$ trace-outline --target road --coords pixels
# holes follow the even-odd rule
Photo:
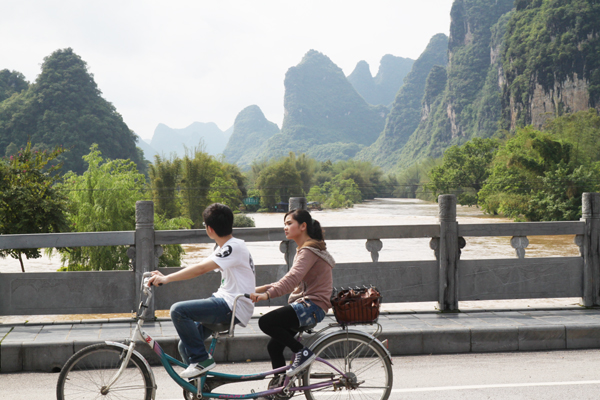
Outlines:
[[[459,399],[463,400],[498,399],[506,400],[519,399],[598,399],[600,388],[600,350],[584,350],[523,353],[466,354],[394,357],[394,388],[390,399]],[[55,398],[55,387],[58,373],[19,373],[15,374],[0,374],[0,399],[21,400],[45,400]],[[158,383],[157,400],[169,400],[182,399],[182,391],[159,366],[154,370]],[[218,370],[234,373],[245,373],[268,369],[269,363],[221,364],[217,366]],[[248,392],[251,387],[261,391],[266,386],[266,382],[258,382],[258,388],[247,384],[231,386],[232,393]]]

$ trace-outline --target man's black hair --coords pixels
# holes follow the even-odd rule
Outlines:
[[[205,225],[210,226],[220,238],[232,234],[233,220],[234,219],[232,210],[226,205],[218,203],[213,203],[206,208],[202,214]]]

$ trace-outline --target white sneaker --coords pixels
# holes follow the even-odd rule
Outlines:
[[[201,362],[197,363],[193,363],[189,365],[186,369],[179,374],[183,378],[187,379],[194,378],[202,374],[215,367],[216,363],[211,355],[209,355],[209,358]]]

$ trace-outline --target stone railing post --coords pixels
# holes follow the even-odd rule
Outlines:
[[[439,249],[439,309],[442,311],[451,311],[458,310],[458,270],[457,268],[459,256],[458,224],[456,220],[456,195],[441,195],[438,197],[439,211],[440,232]]]
[[[135,264],[134,269],[135,273],[136,295],[134,309],[137,310],[138,303],[140,300],[140,290],[143,273],[152,271],[156,269],[155,256],[154,215],[154,206],[152,201],[136,201],[136,220],[135,243]],[[154,299],[153,297],[146,313],[145,320],[151,320],[155,319]]]
[[[584,260],[583,281],[583,304],[588,307],[600,305],[600,193],[583,193],[582,198],[582,219],[586,224],[586,230],[583,239],[582,251]]]
[[[298,209],[302,209],[306,210],[307,208],[307,199],[304,197],[290,197],[289,200],[289,210]]]

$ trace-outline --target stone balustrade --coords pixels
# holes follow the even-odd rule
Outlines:
[[[439,223],[428,225],[368,226],[327,227],[327,240],[365,240],[365,247],[372,257],[370,262],[339,263],[334,270],[334,287],[373,285],[380,289],[386,302],[438,302],[441,311],[458,311],[459,301],[480,300],[572,297],[582,297],[585,306],[600,306],[600,193],[585,193],[583,197],[583,216],[580,221],[485,224],[459,224],[456,219],[456,198],[452,195],[439,196]],[[88,314],[93,313],[127,313],[137,308],[141,274],[157,269],[158,258],[162,253],[162,245],[179,244],[213,243],[204,229],[188,230],[154,231],[153,202],[143,201],[136,204],[136,231],[16,235],[0,235],[0,249],[128,245],[131,261],[131,271],[64,272],[60,273],[0,273],[0,315]],[[286,239],[281,228],[234,228],[234,236],[249,242],[280,242],[279,248],[283,255],[282,263],[275,265],[256,265],[257,285],[272,282],[283,276],[291,266],[296,245]],[[207,274],[192,280],[162,287],[157,290],[151,314],[157,309],[168,309],[173,302],[186,299],[208,297],[219,284],[219,274]],[[381,262],[378,255],[383,249],[382,239],[402,239],[406,238],[430,238],[429,245],[435,256],[435,260]],[[575,235],[575,243],[580,249],[579,257],[556,257],[526,258],[526,249],[529,243],[528,237],[535,235]],[[460,254],[470,237],[487,237],[507,236],[516,253],[516,258],[476,260],[460,260]],[[273,300],[272,305],[284,304],[285,298]],[[169,267],[165,272],[177,270]]]

